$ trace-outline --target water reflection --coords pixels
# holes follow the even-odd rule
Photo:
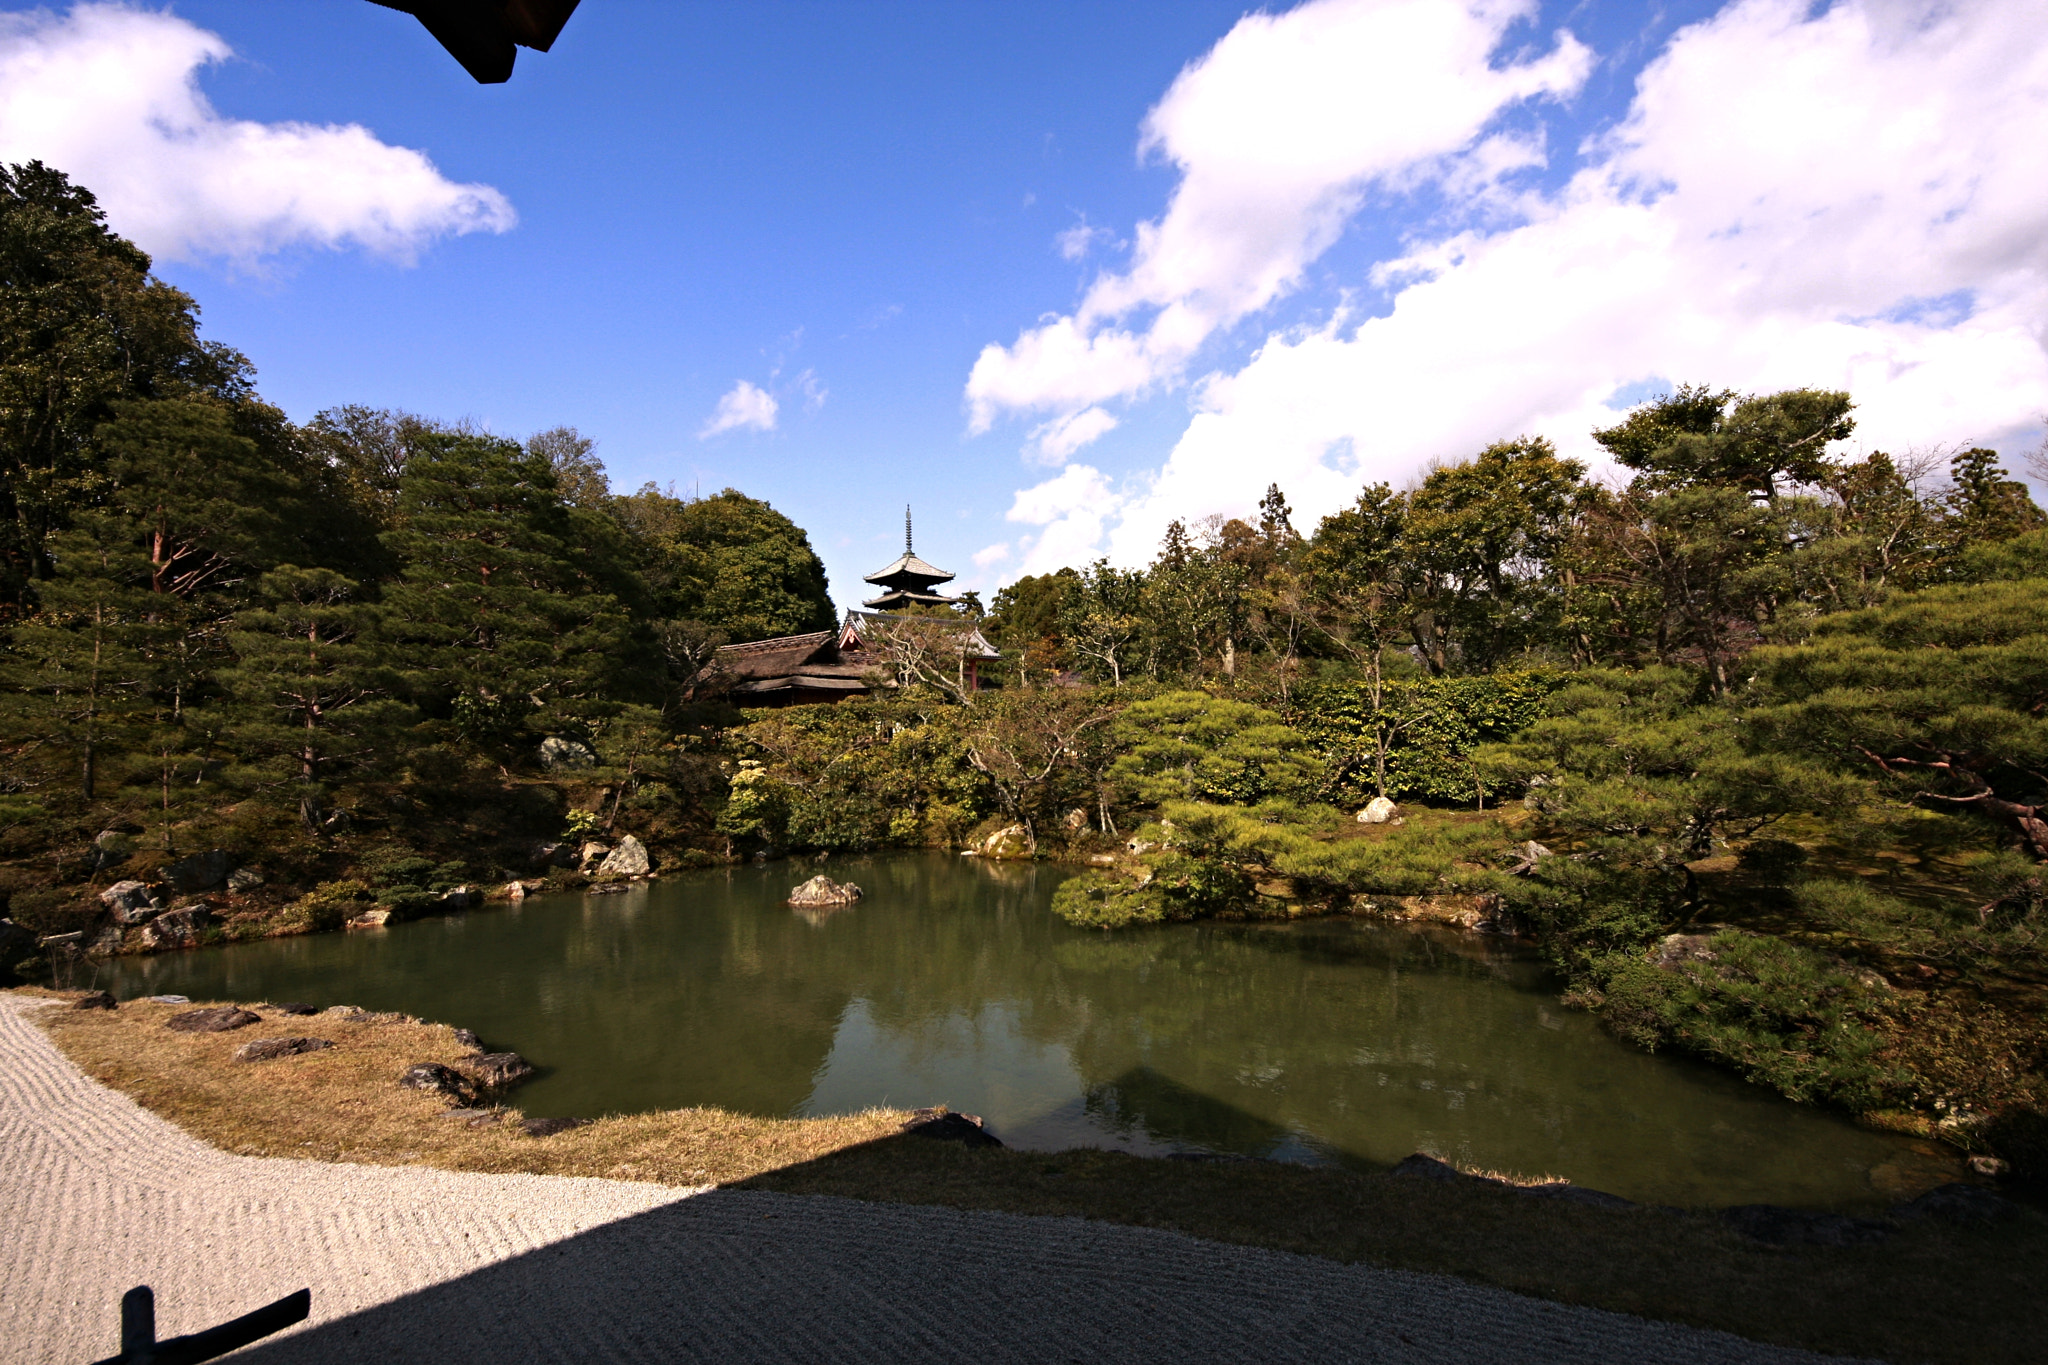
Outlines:
[[[1492,1169],[1557,1174],[1634,1197],[1675,1203],[1788,1202],[1845,1206],[1887,1199],[1953,1171],[1945,1155],[1787,1104],[1714,1071],[1619,1046],[1584,1015],[1561,1009],[1544,968],[1501,940],[1356,922],[1180,926],[1111,936],[1068,929],[1046,909],[1062,870],[930,855],[829,864],[868,892],[855,907],[799,915],[782,898],[817,868],[785,863],[692,874],[612,897],[558,897],[385,931],[277,941],[118,964],[116,991],[357,1003],[461,1023],[549,1068],[519,1099],[531,1113],[591,1114],[711,1103],[763,1114],[812,1114],[939,1102],[980,1114],[1013,1145],[1049,1148],[1091,1143],[1140,1151],[1205,1150],[1365,1164],[1390,1163],[1421,1147]]]

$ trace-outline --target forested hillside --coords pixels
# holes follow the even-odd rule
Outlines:
[[[22,970],[39,970],[34,938],[73,929],[107,953],[146,946],[99,898],[118,879],[162,885],[176,906],[180,862],[216,851],[247,874],[207,900],[201,941],[332,928],[369,907],[419,914],[458,884],[582,883],[549,847],[633,832],[666,864],[929,845],[1077,863],[1054,905],[1070,921],[1107,930],[1208,916],[1381,915],[1526,936],[1553,959],[1571,998],[1644,1047],[1688,1050],[1769,1086],[2041,1171],[2048,1143],[2043,929],[2048,929],[2048,519],[1991,450],[1855,454],[1851,395],[1680,388],[1593,434],[1621,471],[1601,479],[1532,435],[1438,464],[1405,491],[1380,483],[1309,528],[1273,487],[1254,518],[1172,526],[1149,566],[1081,565],[1004,587],[980,625],[1003,650],[995,691],[967,692],[931,652],[947,631],[901,632],[894,682],[872,701],[744,714],[700,693],[717,643],[831,626],[824,574],[801,529],[754,498],[612,492],[589,442],[566,426],[515,441],[459,423],[340,405],[299,426],[262,402],[243,358],[198,336],[195,307],[104,226],[86,192],[34,164],[0,178],[0,460],[5,460],[0,860]]]

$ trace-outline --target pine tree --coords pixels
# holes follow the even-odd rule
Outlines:
[[[376,629],[376,610],[360,601],[361,586],[335,570],[284,565],[263,575],[254,586],[255,605],[237,614],[229,635],[237,661],[219,677],[235,706],[226,739],[237,760],[236,780],[243,785],[290,793],[308,832],[324,828],[324,807],[338,777],[374,767],[396,729],[411,715],[410,708],[392,697],[400,683]]]
[[[587,552],[578,521],[562,501],[549,461],[499,437],[444,432],[422,436],[414,445],[400,484],[397,527],[384,537],[387,548],[404,564],[402,578],[385,593],[388,626],[413,699],[431,714],[449,719],[465,739],[488,746],[510,746],[528,732],[581,728],[610,709],[610,699],[641,661],[642,644],[633,637],[626,610],[603,580],[617,577],[617,566]]]

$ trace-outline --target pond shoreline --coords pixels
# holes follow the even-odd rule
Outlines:
[[[2048,1221],[2023,1208],[2000,1208],[1985,1221],[1948,1215],[1894,1219],[1876,1240],[1762,1242],[1719,1214],[1648,1208],[1610,1208],[1544,1199],[1474,1180],[1368,1175],[1266,1162],[1181,1162],[1089,1150],[1049,1153],[978,1149],[902,1136],[860,1139],[845,1131],[832,1151],[772,1158],[767,1168],[717,1181],[746,1189],[1135,1223],[1236,1244],[1452,1275],[1542,1297],[1685,1322],[1806,1349],[1960,1362],[2023,1360],[2048,1323],[2040,1296],[2003,1291],[2014,1265],[2040,1264],[2048,1250]],[[126,1004],[116,1010],[34,1009],[33,1020],[88,1072],[218,1148],[291,1156],[461,1170],[527,1170],[701,1186],[615,1160],[634,1124],[645,1149],[651,1125],[684,1121],[684,1114],[609,1120],[542,1139],[502,1136],[496,1153],[451,1151],[450,1122],[427,1097],[397,1090],[389,1061],[411,1055],[436,1027],[399,1020],[352,1022],[345,1047],[240,1069],[220,1062],[234,1036],[166,1034],[160,1024],[177,1007]],[[276,1068],[332,1066],[349,1049],[370,1062],[280,1104]],[[368,1106],[380,1114],[377,1152],[330,1153],[320,1138]],[[721,1140],[710,1133],[684,1159],[702,1162]],[[384,1057],[378,1035],[407,1035]],[[874,1116],[892,1130],[898,1116]]]

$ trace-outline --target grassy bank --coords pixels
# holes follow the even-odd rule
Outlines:
[[[421,1061],[458,1065],[466,1051],[451,1028],[395,1016],[283,1016],[227,1034],[180,1034],[162,1026],[180,1007],[129,1001],[113,1012],[52,1008],[35,1016],[66,1054],[90,1074],[219,1148],[253,1155],[701,1184],[1101,1220],[1164,1228],[1225,1242],[1451,1275],[1552,1299],[1713,1327],[1772,1342],[1897,1361],[2014,1362],[2035,1359],[2048,1319],[2037,1285],[2048,1264],[2048,1218],[2021,1208],[1984,1225],[1921,1218],[1868,1245],[1772,1247],[1744,1238],[1717,1214],[1661,1209],[1607,1209],[1531,1197],[1510,1187],[1244,1161],[1206,1162],[1142,1158],[1088,1149],[1052,1153],[970,1148],[901,1134],[904,1113],[880,1110],[835,1119],[775,1120],[702,1109],[608,1118],[546,1138],[526,1137],[509,1107],[481,1126],[448,1114],[447,1102],[394,1084],[401,1071]],[[334,1048],[263,1063],[232,1062],[233,1051],[253,1034],[324,1036]]]

